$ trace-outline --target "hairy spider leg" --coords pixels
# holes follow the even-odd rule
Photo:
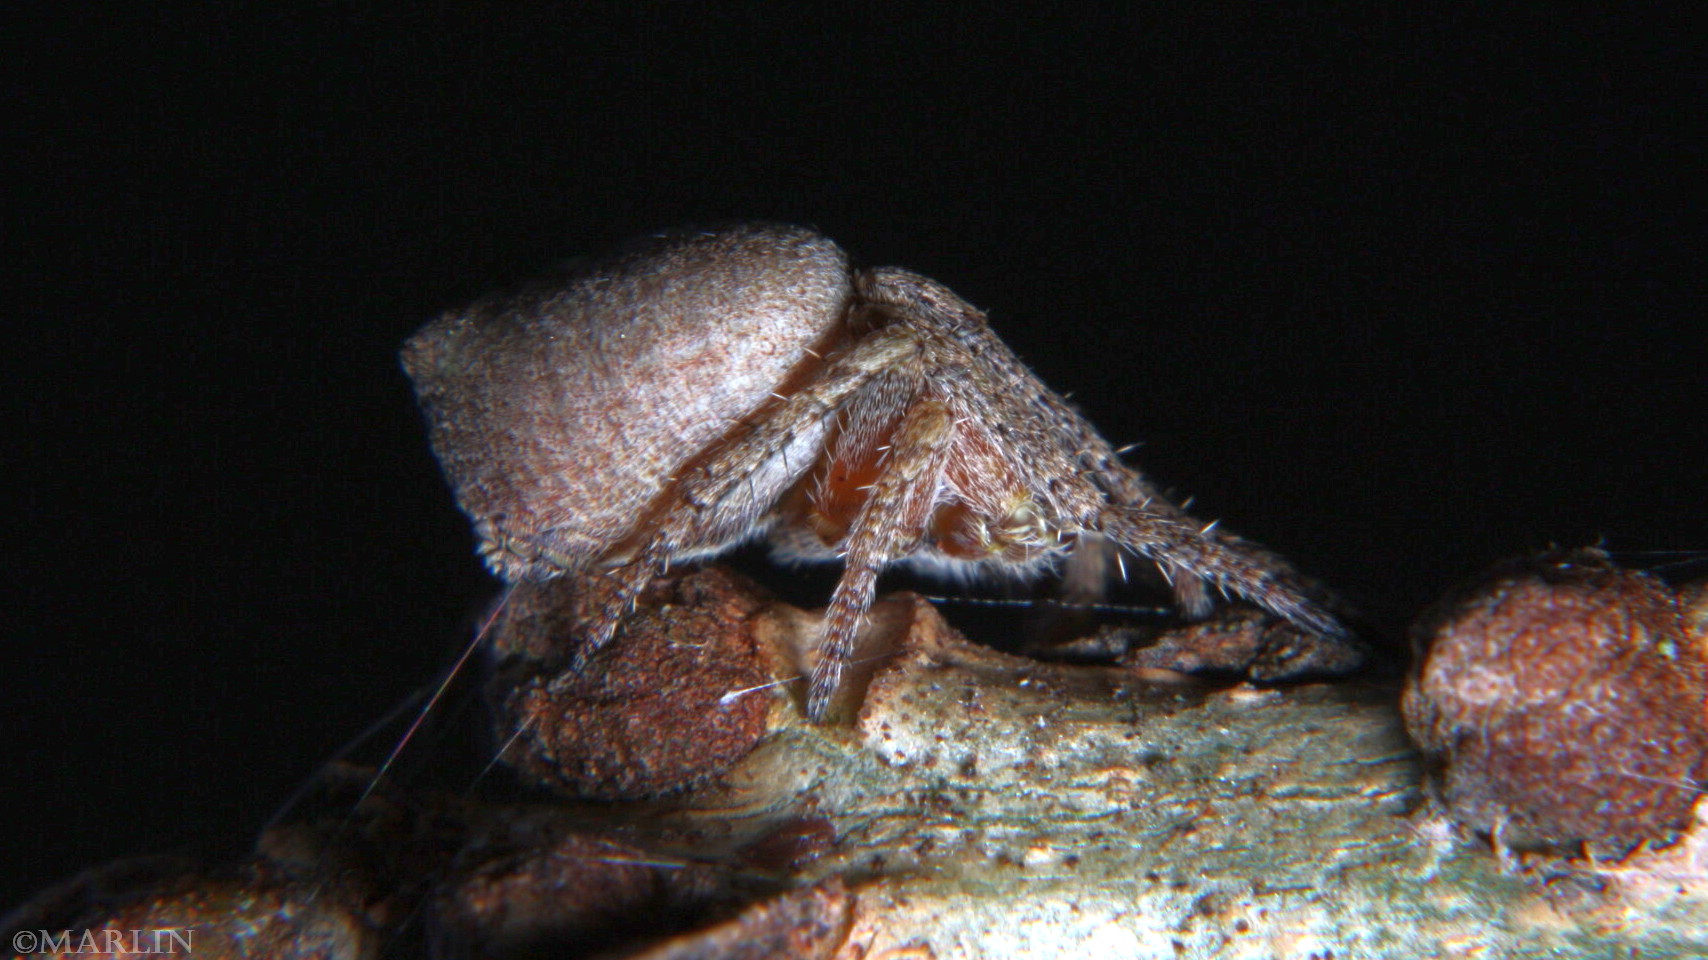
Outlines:
[[[873,601],[877,576],[886,565],[915,551],[924,536],[938,502],[938,495],[956,436],[955,418],[941,398],[928,396],[912,398],[890,438],[888,454],[882,461],[842,545],[844,569],[827,610],[809,687],[808,716],[816,722],[824,717],[853,652],[854,642]]]
[[[654,503],[637,529],[653,531],[633,557],[600,572],[578,614],[586,630],[576,659],[579,664],[610,641],[635,600],[672,557],[690,554],[724,543],[746,531],[762,529],[776,497],[755,496],[753,481],[803,434],[822,432],[822,426],[848,397],[882,372],[904,366],[919,344],[907,329],[893,326],[868,333],[829,358],[821,373],[791,395],[778,397],[762,407],[715,450],[685,467],[678,479]],[[818,459],[817,451],[789,467],[788,487],[811,468]]]
[[[1238,596],[1289,621],[1308,632],[1328,637],[1346,638],[1347,630],[1335,616],[1307,598],[1310,587],[1286,565],[1279,565],[1264,551],[1246,548],[1244,543],[1227,541],[1204,533],[1198,525],[1132,505],[1111,504],[1095,519],[1099,532],[1118,544],[1152,560],[1173,584],[1185,577],[1199,577],[1224,593]]]

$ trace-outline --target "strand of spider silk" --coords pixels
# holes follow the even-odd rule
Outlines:
[[[1175,613],[1173,608],[1162,606],[1145,606],[1067,601],[1051,598],[1012,599],[922,595],[922,598],[934,604],[947,604],[969,606],[1010,607],[1052,607],[1060,609],[1105,613],[1165,616]]]
[[[429,694],[431,687],[424,685],[410,692],[384,714],[343,745],[328,758],[288,796],[261,828],[263,832],[273,829],[288,816],[316,786],[322,783],[326,771],[334,765],[344,760],[384,729],[390,726],[407,711],[417,707]]]
[[[1681,568],[1688,569],[1695,565],[1708,563],[1708,550],[1696,549],[1678,549],[1674,550],[1658,549],[1656,550],[1608,550],[1609,555],[1615,560],[1623,565],[1634,566],[1640,562],[1659,561],[1663,558],[1672,558],[1641,567],[1647,572],[1656,573]]]
[[[970,606],[1009,607],[1019,606],[1024,607],[1050,606],[1062,609],[1121,614],[1168,615],[1174,611],[1166,607],[1072,602],[1049,598],[1017,599],[987,598],[923,595],[927,601],[940,604],[958,604]],[[506,751],[526,732],[529,724],[523,723],[516,728],[472,780],[467,789],[471,791],[497,767]],[[720,699],[720,704],[726,704],[748,694],[804,679],[805,675],[795,675],[727,692]],[[885,654],[851,660],[850,666],[890,655]],[[494,608],[494,617],[503,604],[502,599]]]
[[[1637,773],[1621,767],[1613,771],[1614,775],[1645,782],[1675,787],[1689,791],[1701,790],[1708,787],[1708,781],[1698,783],[1685,779],[1660,778]]]
[[[532,717],[518,726],[494,752],[492,756],[472,780],[465,791],[465,796],[471,794],[475,787],[496,769],[506,752],[526,733],[533,722]],[[808,678],[803,673],[748,687],[729,691],[720,697],[719,704],[726,705],[745,695]],[[849,660],[849,666],[892,656],[892,652]]]
[[[534,722],[534,718],[530,718],[522,723],[518,724],[516,728],[494,752],[490,759],[471,780],[463,792],[465,799],[472,796],[477,786],[496,769],[507,751],[518,741]]]
[[[728,704],[745,695],[802,680],[810,679],[807,674],[797,674],[744,688],[740,688],[727,692],[720,697],[718,702],[720,706]],[[846,665],[851,666],[895,656],[899,651],[886,651],[886,652],[849,660]],[[511,739],[520,734],[522,727]]]
[[[1175,612],[1171,608],[1159,606],[1141,606],[1097,603],[1080,603],[1049,598],[1017,599],[922,595],[923,599],[936,604],[957,604],[971,606],[1010,607],[1027,607],[1050,606],[1062,609],[1109,613],[1139,614],[1161,616],[1171,615]],[[720,697],[720,705],[728,704],[741,696],[804,679],[806,675],[795,675],[744,688],[729,691]],[[514,732],[499,751],[499,756],[527,729],[525,724]],[[849,660],[849,666],[894,655],[893,652]],[[487,769],[495,765],[499,757],[494,757]]]
[[[712,865],[714,861],[688,859],[668,860],[622,856],[580,856],[575,858],[578,862],[641,866],[667,870],[679,870],[700,864]],[[380,957],[397,955],[397,948],[412,931],[415,926],[432,906],[433,897],[420,897],[405,917],[396,924],[379,953]]]
[[[509,602],[516,588],[514,582],[506,587],[470,641],[446,673],[431,697],[377,769],[351,811],[351,817],[372,794],[464,668],[476,650],[481,646],[497,619]]]
[[[369,799],[464,668],[474,653],[484,641],[498,618],[508,604],[516,588],[514,583],[505,588],[457,659],[446,672],[423,707],[419,710],[410,725],[375,772],[360,796],[346,814],[333,834],[333,847],[342,840],[354,826],[356,816],[364,802]],[[312,902],[332,879],[328,870],[307,898]]]

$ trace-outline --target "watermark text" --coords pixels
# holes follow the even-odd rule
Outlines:
[[[187,955],[193,953],[193,928],[163,928],[106,929],[18,930],[13,933],[11,946],[18,957],[48,955],[61,956],[128,957],[155,955]]]

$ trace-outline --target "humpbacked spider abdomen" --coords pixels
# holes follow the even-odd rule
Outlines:
[[[550,284],[446,314],[416,333],[402,353],[430,425],[433,446],[463,510],[473,519],[488,566],[508,581],[575,575],[597,582],[584,611],[584,655],[610,640],[628,606],[654,575],[671,562],[712,555],[765,534],[785,557],[842,560],[846,566],[830,602],[808,699],[808,715],[820,719],[839,681],[880,571],[891,563],[1042,574],[1063,564],[1098,572],[1113,551],[1125,550],[1156,562],[1190,615],[1208,612],[1207,584],[1256,604],[1315,634],[1343,631],[1291,566],[1271,553],[1192,519],[1121,459],[1092,426],[1034,376],[993,333],[982,313],[936,282],[898,268],[855,269],[835,243],[804,228],[752,223],[714,231],[665,234]]]

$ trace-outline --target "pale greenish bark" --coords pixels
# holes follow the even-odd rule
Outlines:
[[[741,843],[792,817],[816,813],[836,825],[837,847],[802,870],[802,882],[841,876],[854,895],[852,943],[873,956],[908,946],[945,957],[1155,957],[1159,958],[1698,957],[1708,955],[1708,891],[1699,875],[1657,883],[1651,874],[1614,882],[1598,893],[1583,874],[1548,883],[1502,862],[1485,843],[1452,839],[1442,824],[1424,815],[1418,762],[1402,731],[1392,692],[1341,684],[1287,690],[1221,689],[1147,679],[1110,669],[1053,666],[992,653],[935,628],[935,613],[920,602],[908,649],[877,674],[856,723],[819,728],[789,720],[731,774],[644,817],[682,828],[712,848]],[[780,697],[779,717],[795,711]]]

